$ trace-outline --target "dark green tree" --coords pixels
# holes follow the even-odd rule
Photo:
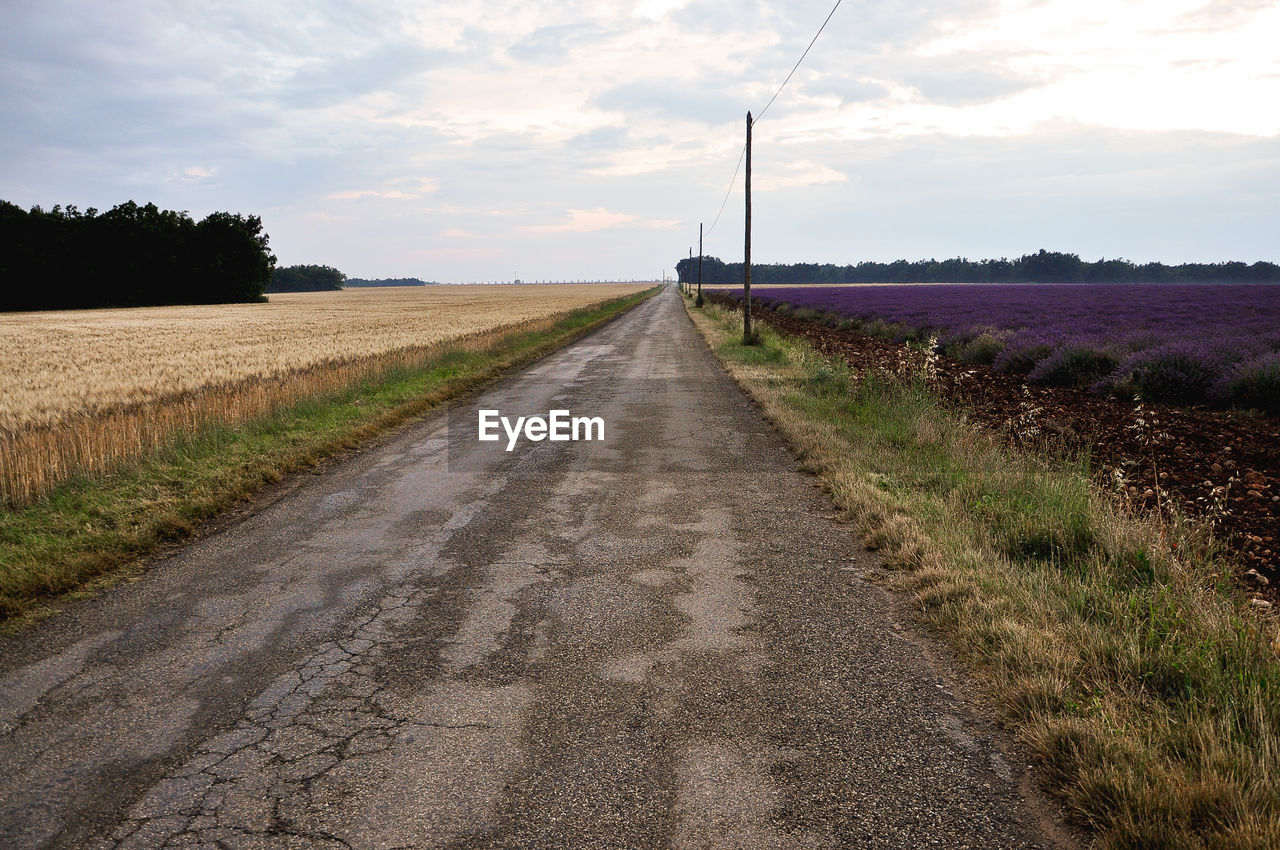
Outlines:
[[[274,269],[267,292],[312,291],[339,290],[348,278],[337,269],[326,265],[296,265]]]
[[[275,261],[260,218],[218,211],[197,223],[187,213],[160,209],[154,204],[139,205],[131,200],[101,214],[92,208],[83,212],[72,206],[45,211],[37,205],[28,211],[0,200],[0,310],[22,310],[261,301]]]

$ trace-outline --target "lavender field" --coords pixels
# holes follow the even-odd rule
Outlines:
[[[1280,285],[1177,284],[957,284],[953,285],[803,286],[755,290],[753,299],[781,313],[896,340],[935,338],[941,352],[968,362],[989,364],[998,371],[1026,374],[1030,381],[1090,388],[1094,391],[1178,403],[1209,403],[1249,407],[1280,414]]]

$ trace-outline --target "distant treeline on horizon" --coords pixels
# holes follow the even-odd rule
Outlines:
[[[436,285],[432,282],[427,282],[416,278],[376,279],[349,278],[338,269],[325,265],[294,265],[286,267],[277,268],[273,271],[271,281],[267,288],[267,293],[340,290],[345,287],[391,287]]]
[[[440,285],[434,281],[425,281],[415,278],[401,278],[373,279],[347,278],[345,285],[351,287],[415,286]]]
[[[1123,259],[1084,261],[1077,255],[1042,250],[1013,260],[1007,259],[973,261],[964,258],[913,261],[900,260],[890,263],[868,262],[842,266],[828,263],[752,264],[752,282],[759,284],[919,283],[1280,283],[1280,265],[1262,261],[1255,262],[1191,263],[1172,266],[1157,262],[1138,264]],[[702,283],[716,285],[742,285],[743,263],[726,263],[716,257],[703,256],[702,261]],[[698,258],[682,258],[676,265],[680,283],[695,283],[698,278]]]
[[[341,290],[347,277],[338,269],[325,265],[294,265],[275,268],[272,272],[270,282],[266,289],[267,293]]]
[[[152,203],[141,206],[130,200],[102,213],[91,207],[83,212],[73,205],[45,210],[36,205],[28,211],[14,204],[0,200],[0,311],[12,311],[242,302],[261,302],[275,262],[259,217],[215,211],[197,223],[185,212],[162,210]]]

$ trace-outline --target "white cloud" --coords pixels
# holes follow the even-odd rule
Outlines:
[[[634,14],[638,17],[653,19],[660,19],[672,11],[688,6],[688,0],[643,0],[636,8]]]
[[[765,192],[786,188],[795,188],[816,185],[844,182],[848,180],[847,175],[825,165],[809,161],[796,161],[785,164],[780,172],[762,174],[758,177],[753,177],[753,187]]]
[[[1226,6],[1240,10],[1241,4],[1217,4],[1194,0],[1003,0],[987,15],[971,19],[921,46],[916,55],[930,61],[955,56],[987,56],[989,68],[1043,83],[1040,87],[1011,95],[983,110],[990,127],[1016,132],[1048,119],[1067,119],[1109,127],[1146,130],[1197,129],[1267,136],[1280,134],[1280,114],[1262,105],[1280,101],[1280,56],[1274,49],[1280,41],[1280,3],[1248,4],[1248,14],[1225,15]],[[905,105],[917,113],[906,125],[930,122],[944,130],[957,126],[960,132],[972,132],[973,121],[937,108],[921,117],[918,103]],[[1210,7],[1224,7],[1213,26],[1203,25],[1214,18],[1203,14]]]
[[[568,221],[552,224],[525,225],[517,228],[520,232],[537,233],[582,233],[626,226],[650,229],[668,229],[676,226],[680,222],[668,220],[643,220],[632,214],[612,212],[602,207],[588,210],[576,209],[568,210]]]
[[[411,195],[398,190],[383,191],[368,189],[363,190],[348,190],[332,193],[325,196],[325,200],[352,200],[364,198],[407,199],[416,197],[416,195]]]
[[[397,188],[379,189],[357,189],[340,191],[325,195],[325,200],[353,200],[367,198],[399,200],[413,200],[436,191],[439,187],[435,180],[425,179],[410,181],[400,181],[402,185],[409,185],[404,189]]]

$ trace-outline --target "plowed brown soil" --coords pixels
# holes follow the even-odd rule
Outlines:
[[[1243,583],[1253,596],[1280,602],[1280,427],[1278,420],[1246,412],[1144,403],[1103,397],[1085,391],[1027,383],[1021,376],[995,372],[986,367],[939,356],[933,366],[932,386],[945,402],[960,409],[977,426],[1019,444],[1088,452],[1094,474],[1101,485],[1121,490],[1138,511],[1176,511],[1213,526],[1216,535],[1229,541]],[[840,356],[853,370],[898,369],[909,352],[905,345],[783,316],[753,305],[753,314],[782,332],[803,338],[823,353]]]

